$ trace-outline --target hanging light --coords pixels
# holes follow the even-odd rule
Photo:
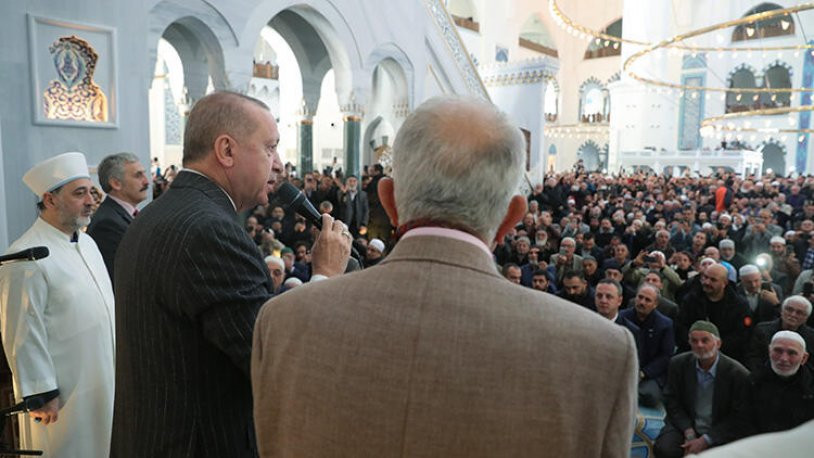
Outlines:
[[[759,94],[755,94],[752,98],[753,101],[758,101],[759,97]]]
[[[619,49],[620,43],[618,42],[614,42],[613,47],[615,49]]]
[[[781,22],[781,26],[784,31],[789,29],[787,28],[789,28],[791,24],[790,21],[789,21],[785,19],[781,19],[780,24]]]
[[[740,102],[742,98],[742,93],[737,93],[736,97],[736,101]]]
[[[755,32],[755,28],[750,26],[746,26],[745,29],[747,36],[751,38],[754,34]]]
[[[805,135],[800,135],[798,138],[798,142],[801,143],[803,143],[805,139]]]

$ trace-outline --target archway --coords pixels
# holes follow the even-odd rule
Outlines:
[[[600,156],[600,148],[594,141],[590,140],[579,147],[577,154],[577,157],[583,161],[583,165],[586,171],[595,171],[599,169],[601,165]]]
[[[762,172],[765,174],[770,170],[779,176],[784,175],[786,170],[786,163],[785,158],[786,152],[783,146],[774,142],[764,143],[762,148],[763,162]]]
[[[737,92],[728,91],[726,97],[726,113],[738,112],[750,110],[757,105],[757,93],[745,91]],[[755,73],[754,69],[743,63],[733,71],[729,77],[729,88],[734,88],[749,89],[757,87]]]

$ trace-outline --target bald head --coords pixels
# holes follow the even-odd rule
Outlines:
[[[727,269],[723,266],[719,264],[715,264],[710,266],[703,272],[701,280],[703,289],[708,298],[714,300],[718,300],[723,297],[728,282],[727,275]]]

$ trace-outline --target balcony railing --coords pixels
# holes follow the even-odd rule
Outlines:
[[[253,68],[253,77],[259,78],[275,80],[279,80],[279,66],[273,65],[268,62],[264,63],[254,63]]]
[[[528,49],[557,58],[558,57],[558,53],[556,49],[553,49],[532,41],[524,38],[519,38],[518,41],[519,46]]]
[[[479,33],[479,23],[474,21],[473,18],[465,18],[455,15],[451,15],[454,21],[457,26],[471,30]]]

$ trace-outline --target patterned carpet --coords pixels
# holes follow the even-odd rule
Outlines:
[[[630,457],[647,458],[653,457],[653,444],[660,431],[664,424],[664,420],[665,412],[663,407],[655,408],[649,408],[640,406],[632,441]]]

